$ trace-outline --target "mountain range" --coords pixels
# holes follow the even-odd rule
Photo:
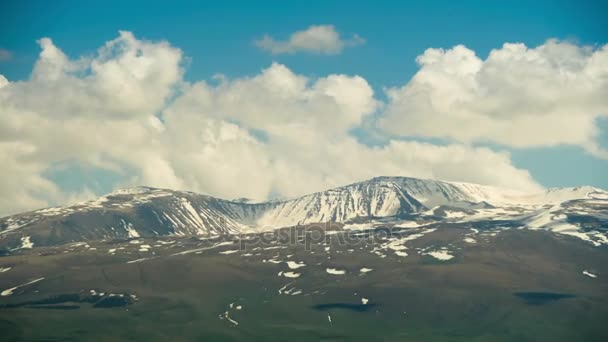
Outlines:
[[[396,340],[510,341],[531,340],[564,341],[606,341],[608,334],[601,319],[608,316],[608,252],[608,192],[592,187],[558,188],[529,193],[473,184],[398,177],[379,177],[295,198],[259,202],[245,199],[227,200],[191,192],[141,187],[122,189],[80,204],[37,210],[0,219],[0,329],[3,341],[44,340],[81,340],[91,336],[104,340],[164,340],[178,336],[185,340],[265,341],[288,335],[292,341],[329,340]]]
[[[402,177],[377,177],[372,179],[291,199],[257,202],[245,200],[227,200],[191,192],[143,187],[121,189],[93,200],[69,206],[53,207],[10,216],[0,219],[0,248],[9,251],[36,246],[50,246],[82,241],[121,239],[175,235],[180,236],[212,236],[258,232],[287,227],[325,222],[337,222],[345,229],[380,226],[416,227],[445,223],[488,222],[505,226],[549,230],[578,237],[595,245],[608,244],[605,229],[608,224],[608,191],[591,187],[556,188],[537,193],[529,193],[475,184],[430,180]]]

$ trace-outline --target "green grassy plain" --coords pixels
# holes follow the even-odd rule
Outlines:
[[[132,305],[110,308],[95,308],[89,303],[75,303],[81,308],[74,310],[20,308],[0,308],[0,340],[5,341],[252,341],[348,341],[608,341],[608,329],[603,325],[608,313],[608,251],[572,238],[534,231],[510,230],[477,238],[477,244],[466,244],[462,239],[467,230],[457,227],[445,227],[407,243],[408,257],[399,257],[388,250],[384,259],[372,253],[374,244],[344,245],[315,243],[308,249],[301,245],[287,245],[283,248],[265,249],[252,246],[233,254],[221,255],[219,251],[232,250],[238,245],[206,249],[199,254],[171,255],[202,247],[200,241],[186,238],[145,252],[138,252],[138,246],[127,242],[91,244],[96,250],[77,248],[64,253],[65,247],[38,249],[25,253],[0,257],[0,267],[13,267],[0,275],[0,291],[41,277],[45,280],[18,289],[10,296],[0,297],[0,306],[45,298],[59,294],[96,292],[136,294],[138,300]],[[576,297],[532,305],[513,294],[528,291],[570,294]],[[361,298],[369,298],[370,309],[365,311],[342,309],[316,310],[315,305],[327,303],[361,304]],[[447,261],[440,261],[416,251],[447,246],[455,257]],[[304,262],[307,266],[291,271],[285,263],[274,263],[267,260],[290,260]],[[278,277],[281,270],[301,273],[299,278]],[[328,267],[346,270],[346,275],[332,275],[325,272]],[[298,295],[278,294],[287,283],[286,289],[302,290]],[[598,277],[592,278],[582,274],[582,270],[592,270]],[[125,247],[112,256],[107,250],[121,246]],[[237,326],[221,316],[227,311]],[[374,269],[365,275],[358,271],[363,267]],[[126,262],[147,257],[153,258],[135,263]],[[144,244],[155,245],[153,240],[144,240]]]

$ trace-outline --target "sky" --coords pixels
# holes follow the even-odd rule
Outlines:
[[[608,28],[608,4],[604,1],[305,1],[223,1],[219,2],[101,1],[8,1],[0,3],[0,161],[4,166],[0,188],[0,215],[92,198],[124,186],[144,185],[190,190],[226,198],[295,196],[381,175],[408,176],[470,182],[534,191],[547,187],[590,185],[608,189]]]

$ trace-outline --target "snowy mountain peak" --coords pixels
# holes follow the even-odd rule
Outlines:
[[[105,195],[106,196],[123,195],[136,195],[148,193],[154,190],[159,190],[154,188],[143,186],[136,186],[134,187],[120,188],[110,193]]]

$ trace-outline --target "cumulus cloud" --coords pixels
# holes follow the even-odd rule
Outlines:
[[[378,107],[378,102],[374,97],[373,91],[365,79],[358,76],[332,75],[314,80],[296,74],[283,65],[275,63],[254,77],[223,81],[219,86],[211,86],[204,82],[195,83],[184,92],[167,111],[167,113],[187,113],[195,110],[207,117],[219,119],[229,119],[236,121],[249,128],[265,131],[275,137],[279,136],[288,140],[292,139],[301,140],[305,135],[308,139],[323,137],[333,134],[343,134],[361,121],[363,117],[373,112]]]
[[[118,170],[128,167],[141,168],[144,162],[152,163],[158,156],[149,150],[156,147],[154,137],[155,128],[150,124],[151,117],[163,108],[174,87],[181,79],[181,51],[164,42],[152,43],[135,39],[131,33],[121,32],[119,37],[103,46],[93,58],[71,60],[47,38],[40,40],[41,53],[29,80],[4,83],[0,90],[0,147],[3,158],[3,179],[0,188],[0,195],[4,203],[0,203],[0,212],[5,213],[34,208],[53,203],[61,203],[75,194],[67,194],[43,176],[45,171],[57,163],[73,161],[89,166]]]
[[[408,175],[418,177],[466,181],[520,188],[539,188],[527,172],[519,170],[512,165],[508,154],[495,152],[488,149],[467,147],[457,144],[445,146],[394,140],[384,147],[369,147],[358,142],[347,132],[379,108],[373,91],[366,81],[358,76],[332,75],[314,80],[295,74],[283,65],[274,64],[252,78],[228,80],[214,87],[202,81],[192,85],[164,111],[166,130],[165,135],[179,151],[188,151],[172,154],[171,161],[181,178],[192,187],[228,197],[242,196],[260,198],[276,193],[286,196],[294,196],[380,175]],[[261,141],[251,134],[251,130],[263,131],[267,138]]]
[[[596,48],[555,40],[550,40],[538,47],[530,48],[522,44],[505,44],[499,49],[492,50],[485,60],[478,57],[475,52],[461,45],[448,50],[438,49],[427,49],[417,60],[421,68],[408,83],[401,87],[389,89],[388,94],[390,98],[381,127],[394,134],[444,138],[463,143],[480,142],[492,142],[516,148],[555,146],[561,144],[576,145],[599,157],[608,158],[608,153],[599,146],[596,140],[599,130],[595,122],[608,114],[608,45]]]
[[[308,52],[318,54],[334,55],[341,53],[344,48],[364,44],[365,40],[357,34],[353,34],[350,38],[346,39],[342,38],[333,25],[313,25],[305,30],[297,31],[291,34],[289,38],[284,41],[276,39],[266,34],[260,39],[254,42],[260,48],[274,54],[291,54],[299,52]]]
[[[77,165],[82,168],[112,170],[123,180],[115,186],[146,185],[195,191],[226,198],[247,197],[263,199],[272,195],[295,196],[381,175],[398,175],[470,182],[524,189],[540,189],[527,171],[514,167],[507,152],[457,143],[444,145],[390,139],[384,146],[374,147],[361,144],[348,132],[382,110],[382,105],[365,79],[359,76],[335,74],[312,79],[295,73],[284,65],[274,63],[254,76],[230,79],[223,77],[220,82],[187,82],[183,80],[182,52],[166,42],[151,42],[137,39],[130,32],[121,32],[117,38],[105,44],[92,56],[75,59],[68,57],[49,39],[40,39],[41,53],[30,78],[24,81],[4,82],[0,89],[0,160],[4,168],[0,182],[0,214],[7,214],[92,196],[86,185],[76,193],[65,190],[46,176],[49,170],[57,170],[57,165]]]
[[[108,42],[98,50],[95,57],[71,61],[48,37],[38,40],[41,50],[29,82],[19,82],[4,90],[4,97],[10,102],[21,101],[20,108],[35,111],[42,109],[54,115],[68,116],[72,115],[83,116],[124,118],[134,116],[149,115],[162,108],[167,98],[171,95],[173,88],[182,78],[182,70],[180,64],[183,55],[180,50],[169,46],[166,42],[154,43],[137,40],[132,33],[122,31],[118,38]]]

